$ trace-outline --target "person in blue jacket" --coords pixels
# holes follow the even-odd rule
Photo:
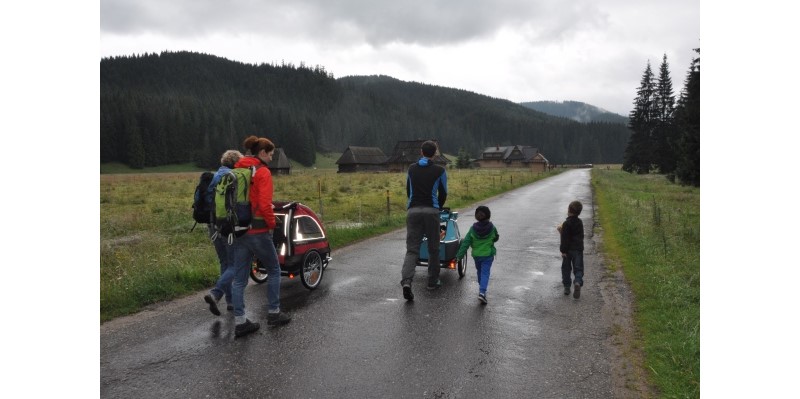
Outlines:
[[[408,168],[406,186],[408,199],[407,206],[407,218],[406,253],[401,273],[401,283],[404,298],[408,301],[413,301],[414,297],[411,287],[420,250],[420,244],[424,235],[428,237],[427,243],[429,256],[428,263],[428,290],[438,289],[442,284],[439,278],[440,266],[439,252],[440,210],[444,206],[447,196],[447,174],[444,167],[433,162],[438,149],[435,142],[429,140],[422,143],[421,148],[421,158]]]
[[[214,175],[208,187],[206,194],[206,202],[213,205],[214,199],[215,189],[221,178],[224,174],[231,170],[234,166],[243,156],[242,152],[235,150],[228,150],[222,154],[220,161],[221,165]],[[214,238],[215,232],[215,227],[211,222],[208,225],[209,236],[212,240],[220,265],[220,277],[229,268],[233,261],[233,253],[230,245],[227,245],[225,239],[220,235]],[[226,309],[232,312],[233,306],[231,284],[229,283],[220,288],[216,286],[203,298],[210,305],[210,311],[216,315],[220,314],[216,304],[223,296],[227,304]]]

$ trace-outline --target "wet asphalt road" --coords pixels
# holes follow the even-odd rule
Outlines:
[[[136,315],[101,324],[101,396],[105,398],[224,398],[228,397],[325,398],[443,397],[452,398],[607,398],[613,396],[607,341],[612,328],[602,317],[603,299],[596,287],[601,275],[592,242],[593,208],[588,169],[569,171],[486,201],[501,236],[487,294],[489,305],[480,305],[474,263],[470,258],[467,275],[461,280],[455,270],[441,270],[442,289],[426,291],[426,268],[418,266],[413,286],[416,299],[410,304],[403,299],[399,283],[405,236],[403,229],[335,251],[318,290],[309,291],[297,280],[283,279],[281,287],[282,307],[293,315],[291,324],[273,329],[266,325],[266,286],[251,283],[246,290],[248,317],[263,324],[261,330],[244,338],[233,339],[233,316],[223,308],[221,317],[212,316],[202,298],[205,292],[152,307]],[[587,235],[585,257],[585,283],[580,300],[562,294],[556,225],[565,219],[567,204],[576,198],[584,204],[582,217]],[[459,210],[460,229],[464,235],[473,221],[474,207]]]

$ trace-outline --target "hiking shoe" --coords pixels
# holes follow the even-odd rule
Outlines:
[[[269,313],[267,318],[268,322],[268,325],[272,326],[276,326],[286,324],[291,320],[291,316],[283,312],[277,313]]]
[[[564,289],[564,295],[569,295],[571,293],[570,290],[570,286],[565,286]]]
[[[204,300],[209,304],[209,308],[210,312],[218,317],[221,313],[217,305],[218,299],[216,298],[211,294],[208,294],[204,296]]]
[[[413,301],[414,299],[414,295],[411,289],[411,285],[405,285],[401,288],[403,288],[403,297],[408,301]]]
[[[430,290],[434,290],[439,288],[443,285],[442,284],[441,280],[437,279],[436,282],[427,284],[427,289]]]
[[[478,296],[479,301],[483,304],[487,304],[488,302],[485,295],[486,294],[480,293]]]
[[[580,298],[581,286],[580,284],[576,283],[575,282],[573,297],[576,299]]]
[[[260,328],[260,324],[251,322],[248,318],[244,323],[236,325],[235,328],[235,337],[238,338],[256,331]]]

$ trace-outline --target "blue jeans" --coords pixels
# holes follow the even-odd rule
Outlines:
[[[224,239],[220,236],[213,240],[212,241],[220,263],[220,275],[221,277],[231,265],[233,261],[233,254],[232,247],[226,243]],[[232,305],[232,297],[231,286],[230,282],[226,285],[221,287],[215,286],[211,291],[215,298],[220,298],[224,296],[227,303]],[[210,239],[214,235],[215,229],[213,225],[209,223],[208,227]]]
[[[229,249],[234,256],[234,261],[225,271],[218,280],[215,287],[212,289],[212,293],[221,292],[227,287],[231,292],[232,303],[234,307],[234,314],[237,319],[236,323],[240,324],[244,322],[244,317],[245,313],[244,308],[244,288],[247,286],[250,267],[250,262],[244,263],[235,261],[235,253],[236,239],[233,244]]]
[[[490,276],[490,271],[494,260],[494,256],[486,256],[484,257],[473,257],[475,264],[477,272],[477,276],[479,285],[479,293],[485,295],[487,289]]]
[[[280,311],[280,281],[281,277],[279,261],[271,233],[265,232],[256,234],[246,234],[234,240],[233,248],[234,250],[234,263],[237,269],[241,267],[244,271],[242,281],[234,280],[232,293],[234,300],[234,315],[240,316],[236,309],[237,305],[237,292],[238,290],[243,302],[243,294],[244,288],[247,284],[247,280],[253,256],[258,258],[266,269],[268,274],[267,283],[267,291],[268,309],[272,312]]]
[[[562,258],[562,282],[565,287],[571,286],[571,273],[574,273],[574,282],[583,287],[584,264],[583,263],[583,252],[578,250],[571,250],[566,253],[567,256]]]
[[[441,266],[439,256],[440,213],[439,209],[431,207],[415,207],[408,209],[406,223],[407,221],[406,253],[401,272],[401,284],[410,284],[414,276],[417,261],[419,257],[423,234],[428,237],[427,243],[429,256],[428,263],[428,284],[433,284],[438,280]]]

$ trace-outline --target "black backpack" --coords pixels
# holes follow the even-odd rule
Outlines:
[[[207,194],[209,186],[214,176],[214,173],[206,171],[201,174],[199,182],[195,188],[194,197],[192,208],[193,208],[192,216],[195,221],[192,232],[197,223],[202,223],[207,224],[211,222],[211,214],[213,210],[213,204],[207,201]]]

